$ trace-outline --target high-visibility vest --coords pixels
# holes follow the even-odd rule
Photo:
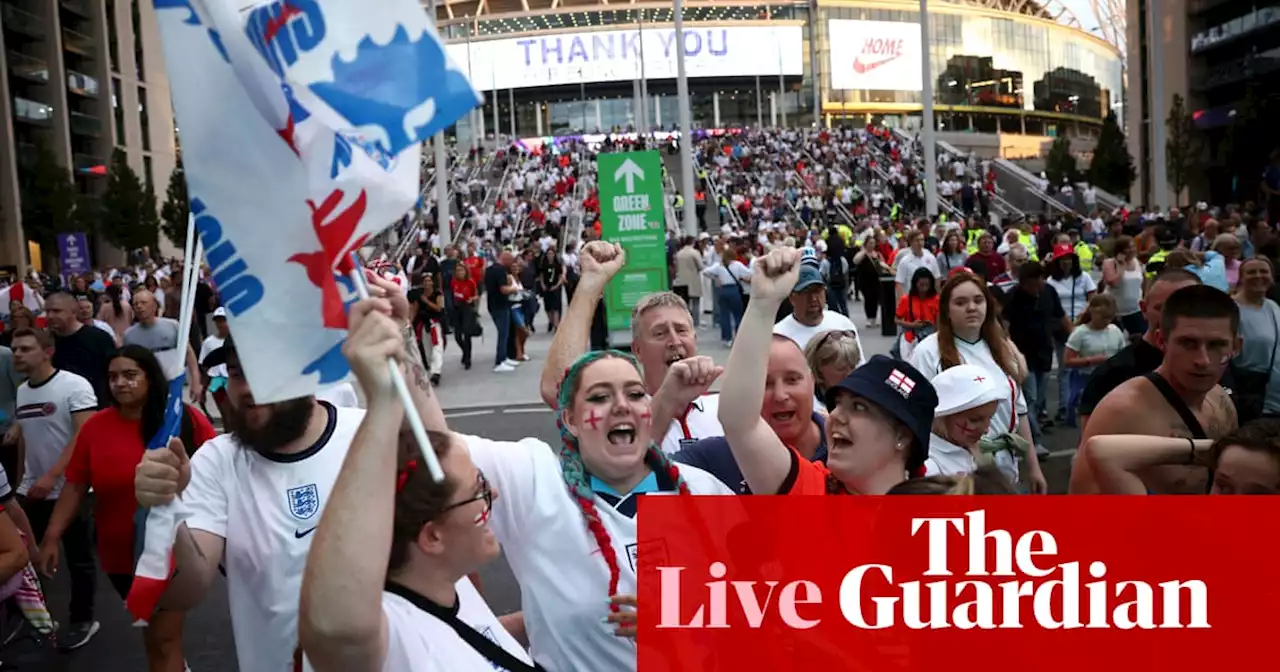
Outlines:
[[[1092,247],[1080,240],[1073,249],[1078,258],[1082,271],[1089,272],[1093,271],[1094,260],[1094,253]]]
[[[1030,234],[1019,231],[1018,242],[1024,246],[1028,253],[1028,258],[1033,261],[1038,261],[1038,251],[1034,239]]]
[[[976,254],[979,250],[978,242],[982,235],[985,231],[980,228],[976,228],[967,230],[967,238],[966,249],[969,254]]]
[[[1145,276],[1148,280],[1154,278],[1163,268],[1165,264],[1165,260],[1171,251],[1160,248],[1149,257],[1145,267]]]
[[[674,207],[678,209],[683,207],[684,201],[683,196],[678,193],[675,197]]]

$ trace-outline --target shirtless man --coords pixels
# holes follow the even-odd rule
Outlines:
[[[1099,403],[1084,429],[1082,443],[1097,435],[1123,434],[1204,439],[1218,439],[1237,428],[1237,417],[1230,395],[1217,384],[1233,356],[1240,348],[1238,307],[1228,294],[1204,285],[1190,285],[1174,291],[1165,302],[1156,344],[1163,350],[1163,361],[1151,375],[1162,378],[1193,415],[1203,434],[1194,431],[1161,392],[1151,376],[1139,376],[1120,384]],[[1151,469],[1141,477],[1149,491],[1156,494],[1203,494],[1207,492],[1209,470],[1200,466],[1165,466]],[[1097,494],[1099,490],[1086,461],[1078,460],[1074,463],[1069,494]]]

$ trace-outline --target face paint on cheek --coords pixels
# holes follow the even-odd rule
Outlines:
[[[652,427],[652,415],[650,410],[646,409],[639,417],[647,425]]]
[[[597,416],[595,409],[592,409],[588,415],[588,416],[583,419],[583,423],[590,425],[592,431],[597,431],[599,424],[603,419],[601,416]]]

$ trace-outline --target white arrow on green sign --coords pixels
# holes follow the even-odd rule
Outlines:
[[[608,328],[612,331],[629,329],[631,308],[645,295],[667,289],[665,212],[660,152],[656,151],[599,154],[597,163],[600,176],[599,195],[601,214],[601,233],[604,240],[622,244],[627,256],[626,264],[610,284],[606,297]]]

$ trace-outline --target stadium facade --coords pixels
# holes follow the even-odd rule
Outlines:
[[[1032,0],[931,0],[929,50],[923,49],[916,0],[821,0],[790,4],[692,0],[685,5],[685,50],[694,126],[707,128],[766,124],[807,125],[819,120],[918,126],[922,105],[921,58],[931,58],[938,125],[943,130],[1009,134],[1094,136],[1108,111],[1123,104],[1122,53],[1109,43],[1063,20]],[[565,0],[438,0],[437,17],[453,58],[470,76],[476,88],[487,91],[483,112],[459,123],[459,138],[494,129],[522,136],[544,136],[641,126],[671,128],[677,121],[673,16],[671,4]],[[644,119],[638,115],[641,77],[646,81]]]

